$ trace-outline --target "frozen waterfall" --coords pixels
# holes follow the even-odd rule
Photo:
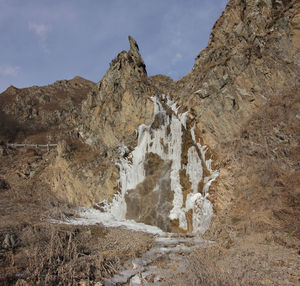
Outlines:
[[[206,153],[207,147],[200,144],[200,140],[197,140],[194,126],[188,131],[186,113],[179,113],[178,108],[176,103],[166,96],[160,97],[156,96],[151,98],[154,105],[154,112],[152,124],[148,125],[143,124],[139,126],[137,145],[132,152],[129,152],[126,146],[120,146],[120,156],[116,163],[120,172],[119,183],[120,189],[120,193],[116,194],[111,203],[107,201],[102,202],[104,212],[82,208],[81,213],[82,219],[92,220],[94,218],[106,225],[114,226],[125,225],[131,228],[153,232],[161,232],[156,226],[148,226],[144,224],[126,220],[127,205],[125,197],[129,190],[134,193],[138,185],[142,183],[146,178],[145,162],[147,154],[157,154],[164,162],[170,162],[170,173],[169,171],[170,188],[173,194],[172,208],[169,213],[169,221],[178,221],[178,227],[184,231],[188,231],[187,213],[192,213],[192,231],[195,233],[204,233],[209,226],[213,213],[212,205],[208,198],[210,185],[215,180],[218,175],[218,171],[212,169],[211,165],[212,161],[206,158]],[[190,189],[184,190],[181,180],[182,172],[188,179],[190,183]],[[188,148],[183,148],[184,143],[183,141],[186,137],[190,138]],[[153,188],[152,192],[159,192],[159,186],[157,185]],[[155,120],[159,123],[153,127]],[[183,160],[184,155],[186,159]]]

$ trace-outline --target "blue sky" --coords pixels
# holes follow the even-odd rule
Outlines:
[[[45,85],[61,79],[70,79],[78,75],[96,82],[100,80],[108,68],[111,61],[120,51],[129,49],[128,34],[132,35],[138,42],[141,54],[147,67],[148,75],[165,74],[176,80],[187,74],[191,70],[195,57],[207,44],[211,28],[222,12],[228,0],[58,0],[0,0],[0,93],[12,84],[18,88],[36,85]]]

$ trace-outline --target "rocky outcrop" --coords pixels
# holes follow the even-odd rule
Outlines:
[[[86,143],[90,145],[93,149],[102,150],[106,152],[110,149],[114,149],[122,144],[129,145],[133,145],[136,140],[136,135],[135,131],[140,124],[144,123],[149,124],[153,114],[153,108],[150,96],[154,96],[154,91],[148,81],[145,65],[140,55],[138,46],[135,40],[129,36],[130,48],[129,52],[123,51],[111,62],[109,69],[102,79],[89,95],[82,107],[82,124],[79,129],[79,133]]]
[[[140,93],[140,97],[146,98],[152,95],[151,91],[160,94],[168,94],[179,103],[181,112],[188,111],[189,120],[195,124],[197,132],[205,144],[211,147],[220,168],[220,175],[217,185],[212,186],[213,195],[209,198],[213,203],[215,212],[221,216],[229,213],[230,208],[235,205],[237,187],[241,182],[232,172],[239,165],[236,161],[234,169],[229,157],[234,158],[234,153],[228,146],[239,138],[244,131],[250,119],[258,112],[270,104],[274,97],[285,93],[293,87],[295,91],[299,82],[299,44],[297,38],[299,27],[299,3],[295,1],[253,1],[231,0],[228,4],[224,12],[213,28],[208,46],[197,57],[192,71],[185,77],[177,82],[173,82],[170,78],[161,75],[153,77],[147,79],[145,73],[130,72],[135,75],[132,79],[142,78],[145,87],[150,88],[150,94],[145,94],[144,89],[140,90],[139,80],[130,82],[125,89],[132,89],[132,83]],[[116,138],[115,143],[110,145],[124,144],[132,149],[137,144],[134,137],[125,139],[120,137],[120,129],[112,127],[110,133]],[[150,114],[137,121],[123,115],[130,127],[130,131],[135,130],[140,123],[149,124]],[[138,217],[136,206],[142,204],[142,196],[135,194],[130,198],[132,207],[130,217]],[[130,102],[124,97],[121,101],[124,110]],[[112,66],[103,80],[111,80]],[[125,77],[126,72],[121,71],[120,78]],[[99,120],[97,126],[104,126]],[[132,121],[137,123],[131,127]],[[138,103],[136,110],[141,108]],[[98,131],[98,137],[103,138]],[[109,146],[103,142],[102,146]],[[121,54],[116,58],[120,60]],[[113,64],[118,62],[114,59]]]
[[[220,142],[232,140],[239,132],[241,127],[257,109],[267,102],[274,94],[291,87],[295,86],[299,79],[299,46],[294,38],[298,31],[299,5],[296,1],[253,1],[231,0],[220,18],[215,24],[212,30],[208,46],[196,58],[194,66],[191,72],[177,83],[177,91],[176,99],[183,105],[193,109],[197,118],[199,129],[203,131],[203,138],[214,150]]]
[[[111,62],[109,69],[103,78],[89,94],[87,99],[82,105],[82,112],[79,126],[77,128],[80,139],[88,145],[94,155],[92,164],[89,156],[86,157],[84,166],[97,166],[98,162],[102,162],[96,167],[98,174],[95,174],[99,179],[101,183],[95,185],[96,198],[111,199],[118,191],[117,183],[119,171],[115,163],[116,160],[119,156],[119,147],[125,145],[134,147],[136,143],[137,137],[136,131],[139,125],[143,123],[149,124],[151,122],[153,113],[153,104],[150,96],[156,94],[148,81],[146,67],[140,54],[138,46],[135,40],[129,36],[130,48],[129,52],[123,51]],[[82,162],[78,161],[78,168],[84,169]],[[95,172],[88,167],[91,172]],[[75,155],[74,160],[77,160]]]
[[[111,198],[118,190],[118,186],[117,182],[119,174],[117,169],[114,164],[111,164],[111,161],[104,157],[102,153],[93,151],[79,142],[69,145],[64,141],[60,141],[57,147],[57,154],[55,158],[48,167],[44,177],[45,181],[49,181],[50,176],[51,189],[60,200],[70,203],[76,206],[82,206],[95,207],[100,202],[108,198]]]
[[[194,125],[199,138],[211,148],[216,159],[216,166],[220,167],[220,178],[217,185],[212,185],[213,194],[210,198],[214,205],[215,211],[220,214],[227,212],[234,202],[236,196],[234,189],[239,180],[234,178],[229,166],[224,167],[230,156],[230,151],[227,146],[239,137],[252,116],[267,105],[274,96],[291,88],[296,88],[299,77],[299,45],[297,38],[299,19],[299,4],[295,1],[253,1],[231,0],[220,18],[213,27],[208,46],[197,57],[192,71],[185,77],[177,82],[173,82],[170,78],[160,75],[148,78],[145,65],[140,55],[138,47],[134,39],[129,36],[130,50],[121,52],[112,62],[109,69],[103,78],[89,95],[82,108],[82,123],[78,129],[82,140],[107,158],[109,166],[117,173],[118,169],[114,164],[119,155],[119,147],[125,145],[129,153],[138,145],[136,131],[141,124],[150,125],[153,115],[151,97],[155,95],[170,94],[171,98],[178,102],[180,114],[188,110],[188,125]],[[126,199],[131,206],[127,216],[145,222],[152,221],[154,216],[147,216],[152,212],[160,212],[153,208],[141,211],[140,206],[158,200],[153,193],[147,191],[156,173],[154,171],[144,183],[138,186],[135,192],[130,191]],[[157,173],[165,173],[165,165],[156,160]]]
[[[299,27],[299,11],[300,7],[298,1],[253,1],[231,0],[220,18],[215,24],[212,30],[208,46],[197,56],[192,71],[185,77],[176,83],[175,97],[181,105],[190,110],[197,120],[197,126],[205,143],[211,147],[221,162],[230,156],[226,149],[226,144],[238,138],[252,116],[264,106],[268,106],[274,96],[286,93],[289,89],[296,88],[299,84],[300,65],[299,50],[299,44],[296,39]],[[228,168],[221,168],[217,193],[214,199],[214,207],[221,213],[228,210],[229,205],[235,200],[233,192],[235,179]]]
[[[75,139],[70,152],[60,152],[53,166],[53,189],[68,200],[77,204],[93,205],[104,198],[112,201],[115,194],[122,192],[121,175],[124,160],[131,166],[134,152],[139,145],[139,137],[141,133],[150,138],[141,164],[146,177],[128,189],[124,199],[129,206],[127,218],[160,226],[164,229],[173,231],[180,226],[164,219],[173,207],[168,203],[174,199],[171,175],[174,158],[168,158],[169,150],[159,153],[150,151],[152,147],[149,142],[155,138],[155,132],[165,124],[164,120],[180,116],[186,112],[186,122],[182,124],[183,133],[182,156],[180,162],[179,180],[183,190],[183,203],[193,190],[204,196],[204,181],[191,181],[192,171],[188,171],[189,160],[196,164],[204,144],[210,147],[201,163],[213,157],[214,161],[211,171],[220,169],[219,179],[211,184],[211,195],[205,198],[213,203],[214,211],[217,215],[212,229],[217,231],[225,224],[220,218],[237,221],[231,217],[234,209],[235,217],[245,216],[241,207],[236,205],[237,200],[251,215],[251,224],[258,220],[251,212],[257,210],[261,196],[257,196],[266,186],[252,182],[260,182],[259,176],[254,174],[250,181],[247,177],[248,168],[261,171],[257,166],[269,159],[276,161],[272,154],[281,148],[280,144],[286,143],[283,153],[294,154],[288,163],[277,154],[286,163],[276,165],[280,170],[283,185],[287,180],[284,174],[294,176],[297,171],[295,146],[297,141],[296,127],[291,128],[283,122],[288,119],[281,114],[281,118],[271,121],[261,119],[263,133],[267,139],[263,143],[251,124],[257,114],[262,117],[275,116],[268,108],[274,106],[296,120],[298,115],[291,105],[283,102],[290,99],[296,107],[298,103],[300,65],[299,44],[299,14],[300,4],[294,0],[268,0],[258,1],[230,0],[223,14],[213,27],[208,46],[196,57],[194,66],[189,74],[177,82],[163,75],[148,77],[145,64],[140,54],[136,41],[129,36],[130,50],[122,52],[112,61],[108,70],[101,81],[94,86],[80,108],[69,107],[68,111],[60,112],[50,98],[40,95],[39,99],[55,116],[45,111],[35,111],[31,96],[20,99],[18,89],[11,87],[4,93],[27,107],[19,112],[14,104],[12,111],[3,102],[2,109],[13,118],[36,121],[43,112],[46,128],[53,126],[58,122],[61,130]],[[165,106],[166,114],[165,119],[155,113],[153,101],[156,97],[166,105],[164,94],[170,96],[169,100],[178,103],[173,106]],[[57,82],[54,90],[68,90],[69,82]],[[289,186],[290,201],[297,201],[298,196]],[[158,145],[169,149],[170,145],[162,140]],[[269,208],[268,220],[273,222],[274,216]],[[169,126],[164,137],[171,139]],[[74,106],[72,98],[64,105]],[[93,85],[82,83],[81,89]],[[71,82],[71,90],[78,90]],[[275,173],[268,179],[275,181]],[[249,148],[252,158],[247,157]],[[206,178],[210,175],[206,167]],[[34,87],[31,92],[40,91]],[[193,229],[189,223],[188,232]],[[281,210],[288,206],[283,203]],[[275,132],[265,132],[269,128]],[[270,152],[269,146],[276,150]],[[267,152],[263,152],[260,148],[265,148]]]
[[[0,106],[1,112],[0,119],[0,139],[7,141],[24,141],[25,139],[30,143],[56,143],[63,139],[69,138],[74,128],[74,124],[77,122],[82,101],[86,98],[89,91],[94,87],[94,83],[79,77],[76,77],[70,80],[60,80],[50,85],[41,87],[35,86],[28,88],[24,88],[20,89],[10,86],[7,90],[0,94]]]

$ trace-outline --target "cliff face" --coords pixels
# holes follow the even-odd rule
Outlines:
[[[197,126],[202,132],[201,136],[217,155],[220,168],[220,174],[212,199],[221,224],[229,225],[240,233],[251,232],[277,230],[296,229],[297,219],[299,212],[299,168],[296,163],[299,159],[299,123],[296,110],[299,109],[299,5],[298,1],[229,1],[227,7],[213,28],[208,46],[197,57],[192,71],[184,78],[176,83],[176,99],[184,106],[193,111],[197,120]],[[276,233],[272,239],[285,241],[284,235]],[[228,241],[232,240],[231,235],[227,233]]]
[[[231,149],[233,142],[239,141],[247,133],[251,137],[251,132],[258,132],[248,127],[256,113],[262,114],[270,106],[274,106],[274,99],[278,103],[282,98],[282,105],[288,103],[283,101],[298,102],[299,94],[299,5],[296,1],[236,1],[229,1],[229,2],[221,17],[215,24],[212,30],[208,46],[197,56],[192,71],[184,78],[173,84],[172,89],[178,102],[192,112],[196,119],[198,128],[205,143],[211,147],[217,156],[220,168],[220,176],[217,183],[216,194],[211,197],[214,201],[214,206],[220,217],[224,214],[229,212],[230,207],[236,203],[236,197],[242,195],[245,189],[251,189],[251,179],[245,183],[235,172],[240,169],[244,170],[247,165],[247,159],[239,161],[235,160],[236,150]],[[264,165],[264,161],[268,157],[249,164],[249,168],[258,172],[258,166]],[[261,129],[284,129],[274,122],[265,127]],[[249,138],[253,155],[259,143]],[[295,112],[286,108],[285,112],[297,120]],[[288,126],[284,118],[275,118],[286,127]],[[293,133],[289,135],[295,143],[298,137]],[[241,148],[241,152],[249,159],[246,155],[247,151]],[[295,166],[288,169],[292,172],[296,171]],[[265,188],[257,185],[253,188]],[[280,168],[284,168],[280,162]],[[274,140],[265,139],[269,142]],[[266,124],[267,121],[260,121]],[[291,99],[291,94],[295,95]],[[253,176],[252,181],[256,180]]]
[[[294,106],[298,104],[299,64],[299,3],[295,1],[251,1],[231,0],[228,4],[224,12],[213,28],[207,48],[197,56],[192,71],[177,83],[164,76],[147,77],[144,63],[140,55],[135,41],[130,37],[130,52],[121,52],[111,64],[110,68],[83,105],[83,114],[80,133],[84,141],[95,150],[101,150],[111,163],[119,156],[118,147],[126,144],[130,153],[138,143],[135,131],[141,124],[150,125],[153,115],[153,105],[149,97],[156,95],[170,94],[171,98],[177,101],[181,113],[188,111],[187,121],[190,128],[195,125],[197,136],[210,147],[214,155],[216,167],[220,169],[220,175],[217,182],[213,184],[210,199],[218,216],[231,218],[230,211],[235,205],[238,196],[246,200],[245,189],[264,189],[255,176],[250,181],[245,173],[242,177],[237,176],[237,170],[247,168],[250,161],[248,155],[254,160],[249,164],[249,168],[255,170],[257,165],[263,166],[266,159],[275,160],[270,154],[258,155],[263,150],[257,151],[254,146],[260,146],[251,136],[259,131],[250,124],[259,113],[263,118],[271,115],[264,112],[270,105],[285,108],[287,113],[297,121],[296,113],[292,106],[284,103],[284,99],[293,102]],[[278,122],[260,119],[262,124],[260,137],[275,137],[279,129],[278,124],[288,125],[283,117]],[[285,149],[295,148],[298,138],[293,128],[284,130],[289,134],[283,135],[291,138]],[[278,168],[289,168],[287,173],[291,174],[297,171],[296,162],[286,165],[283,158]],[[247,207],[249,210],[262,199],[256,196],[254,191]],[[244,144],[245,135],[248,140],[246,150],[239,146],[240,153],[238,161],[235,146]],[[270,139],[275,145],[264,147],[278,149],[282,142]],[[267,135],[262,131],[270,128],[276,132]],[[237,211],[238,221],[243,220],[242,212]],[[248,154],[250,143],[253,155]],[[273,223],[274,215],[267,215]],[[282,208],[287,207],[285,202],[281,201]],[[295,192],[292,196],[293,200],[298,196]],[[158,159],[157,167],[162,166]],[[272,183],[274,178],[270,174]]]
[[[130,44],[130,48],[129,52],[123,51],[111,62],[109,69],[103,78],[89,95],[82,107],[82,124],[80,128],[80,133],[85,142],[95,149],[101,148],[103,150],[116,147],[121,144],[132,145],[136,138],[135,131],[141,123],[149,124],[153,114],[153,108],[150,96],[154,95],[154,91],[148,83],[145,65],[140,55],[138,45],[132,37],[129,37]]]
[[[205,132],[204,137],[211,147],[215,148],[218,143],[233,139],[239,132],[241,127],[259,107],[266,103],[273,95],[297,85],[299,78],[299,44],[298,40],[299,18],[299,3],[295,1],[246,1],[237,0],[229,2],[221,17],[215,24],[211,33],[208,46],[197,56],[192,71],[184,78],[177,83],[178,92],[176,97],[180,103],[194,109],[198,122],[199,128]]]
[[[195,214],[197,204],[211,216],[210,208],[211,204],[216,215],[208,234],[215,238],[219,237],[230,243],[233,236],[224,228],[225,224],[238,235],[260,231],[289,231],[299,223],[299,156],[299,90],[300,58],[299,49],[300,5],[298,1],[278,0],[251,1],[231,0],[220,18],[213,27],[208,46],[196,57],[194,66],[189,74],[177,82],[163,75],[148,77],[145,64],[140,54],[136,41],[129,36],[130,50],[123,51],[111,62],[110,67],[101,81],[95,85],[81,79],[57,83],[44,89],[34,88],[20,91],[12,87],[0,96],[2,109],[15,120],[38,125],[50,131],[52,140],[62,138],[67,139],[68,144],[60,143],[58,155],[47,170],[51,173],[51,187],[58,197],[75,204],[91,206],[106,199],[111,202],[116,194],[127,204],[126,218],[156,225],[166,230],[185,232],[192,231],[199,221],[207,223],[211,217],[203,219],[203,212]],[[47,90],[57,94],[57,102],[42,93]],[[45,139],[50,137],[40,129],[36,134]],[[58,110],[56,102],[68,106],[67,110]],[[299,237],[299,232],[295,231],[290,237]],[[54,128],[58,123],[60,132],[56,133]],[[41,137],[29,137],[25,134],[28,141]],[[210,180],[218,172],[218,180]],[[174,211],[175,200],[179,207]],[[22,102],[21,110],[16,102]],[[42,120],[37,119],[43,114]]]

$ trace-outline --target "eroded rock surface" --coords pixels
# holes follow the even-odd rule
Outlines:
[[[112,61],[109,69],[101,81],[97,84],[78,78],[68,81],[59,81],[50,86],[21,89],[10,87],[0,95],[0,157],[0,215],[0,283],[38,284],[59,282],[99,285],[107,283],[120,283],[186,285],[199,281],[232,285],[298,285],[300,232],[300,150],[299,27],[300,1],[280,0],[230,0],[224,12],[213,28],[207,48],[200,52],[190,73],[177,82],[164,75],[149,77],[136,42],[131,36],[129,52],[123,51]],[[215,241],[212,247],[202,249],[202,239],[188,234],[168,234],[153,241],[148,235],[117,228],[109,229],[102,226],[56,226],[50,225],[49,217],[59,220],[77,218],[73,208],[78,205],[103,207],[105,198],[110,204],[122,191],[128,209],[123,218],[151,224],[171,232],[193,232],[193,214],[187,210],[188,195],[199,199],[196,217],[201,217],[204,202],[212,206],[214,215],[204,237]],[[20,140],[32,143],[59,143],[57,150],[17,149],[6,144]],[[181,223],[186,222],[186,227],[180,227],[180,218],[171,219],[175,196],[183,200],[176,210],[182,211]],[[134,164],[134,152],[139,149],[139,135],[148,137],[138,164]],[[165,122],[174,118],[180,128],[181,136],[170,136],[172,127]],[[210,170],[219,170],[218,179],[212,182],[207,196],[205,183],[211,175]],[[140,171],[133,181],[122,181],[122,174],[129,179],[133,164]],[[165,114],[155,112],[154,99],[161,101]],[[182,147],[169,152],[180,137]],[[175,192],[173,182],[180,182],[182,192]],[[154,136],[165,124],[164,137]],[[198,228],[209,225],[206,221],[202,221]],[[167,97],[177,105],[167,105]],[[180,156],[171,156],[180,150]]]
[[[150,124],[153,113],[153,108],[150,96],[155,94],[148,81],[145,65],[140,55],[137,43],[132,37],[129,37],[130,44],[130,48],[129,52],[123,51],[111,62],[109,69],[103,78],[88,96],[88,99],[83,103],[82,110],[82,124],[79,129],[79,133],[86,143],[90,145],[94,149],[107,151],[115,148],[121,144],[130,145],[134,145],[136,138],[136,130],[141,123]]]
[[[138,128],[144,124],[154,130],[162,126],[162,119],[158,115],[153,122],[154,110],[152,98],[156,96],[169,95],[177,105],[179,114],[187,113],[187,129],[195,128],[195,134],[200,143],[210,148],[206,155],[214,160],[213,169],[220,169],[219,180],[211,184],[211,195],[207,198],[213,205],[217,223],[216,229],[224,224],[217,220],[222,217],[239,221],[245,214],[241,207],[236,205],[237,199],[242,200],[252,220],[258,221],[254,214],[259,208],[259,202],[263,196],[255,196],[266,187],[252,182],[260,182],[259,176],[254,174],[250,182],[246,172],[237,177],[237,170],[258,170],[266,159],[274,160],[279,158],[283,163],[277,164],[274,169],[279,168],[282,179],[273,189],[279,192],[280,187],[288,190],[289,199],[280,201],[281,210],[298,200],[298,193],[288,183],[284,174],[295,178],[298,171],[296,146],[298,141],[296,123],[299,116],[295,108],[299,103],[299,14],[299,1],[255,1],[231,0],[220,18],[213,27],[208,46],[196,58],[194,66],[189,74],[177,82],[163,75],[148,78],[145,64],[140,54],[136,41],[129,36],[130,48],[128,52],[123,51],[111,62],[110,67],[101,81],[90,91],[79,112],[76,106],[74,116],[72,106],[67,113],[55,110],[53,118],[48,114],[43,117],[49,126],[59,122],[65,135],[73,138],[69,154],[59,154],[51,164],[52,171],[51,186],[57,195],[73,203],[91,206],[104,199],[112,200],[113,196],[121,192],[120,179],[120,147],[126,146],[128,155],[138,146]],[[170,171],[169,164],[149,152],[147,156],[145,180],[129,190],[126,199],[131,207],[127,217],[160,225],[167,225],[155,213],[169,213],[170,205],[163,210],[140,208],[139,205],[155,201],[154,207],[160,200],[156,194],[148,191]],[[193,170],[187,166],[189,157],[197,165],[196,151],[192,148],[192,134],[183,138],[182,149],[184,155],[181,164],[187,167],[179,172],[184,199],[194,190],[200,193],[203,188],[203,182],[190,180]],[[32,95],[19,98],[17,88],[11,87],[1,96],[11,95],[17,101],[26,101],[26,112],[18,113],[16,105],[11,109],[3,103],[2,109],[14,120],[26,116],[35,123],[40,113],[44,114],[43,108],[37,113]],[[263,119],[263,112],[273,105],[289,114],[271,122]],[[259,113],[263,127],[261,131],[266,137],[265,142],[258,136],[251,136],[256,133],[251,123]],[[161,180],[163,196],[170,200],[175,191],[169,192],[169,180]],[[55,84],[67,90],[69,85],[77,91],[78,79],[73,82],[59,82]],[[42,95],[37,99],[45,106],[51,105],[51,98]],[[275,221],[277,216],[283,216],[269,208],[267,217]],[[80,80],[80,88],[88,90],[93,85]],[[248,158],[247,148],[251,150],[251,159],[256,158],[253,162],[242,158]],[[275,173],[269,179],[276,182]],[[282,150],[282,144],[286,144],[280,155],[277,150]],[[293,106],[284,102],[285,100],[293,102]],[[265,116],[272,116],[270,109]],[[51,140],[57,136],[51,132]],[[236,217],[231,217],[234,208]],[[290,120],[291,124],[286,124],[284,120]],[[31,88],[33,93],[40,89]],[[266,129],[274,130],[271,135]],[[248,147],[243,150],[242,144]],[[282,219],[279,225],[285,224]],[[70,106],[75,103],[71,99]],[[246,165],[251,162],[251,167]]]
[[[129,219],[133,219],[138,222],[143,222],[150,225],[155,225],[163,230],[168,231],[172,230],[168,217],[172,208],[172,203],[174,195],[171,189],[170,182],[171,161],[164,162],[158,155],[152,153],[148,153],[145,163],[146,178],[142,183],[137,186],[136,190],[129,190],[125,198],[127,206],[127,210],[126,217]]]
[[[50,85],[41,87],[35,86],[27,88],[18,88],[11,86],[0,95],[0,106],[1,110],[0,125],[0,139],[6,142],[25,143],[25,142],[38,144],[57,143],[61,140],[76,136],[74,129],[80,112],[81,102],[86,98],[88,93],[96,84],[80,77],[76,77],[70,80],[60,80]]]

